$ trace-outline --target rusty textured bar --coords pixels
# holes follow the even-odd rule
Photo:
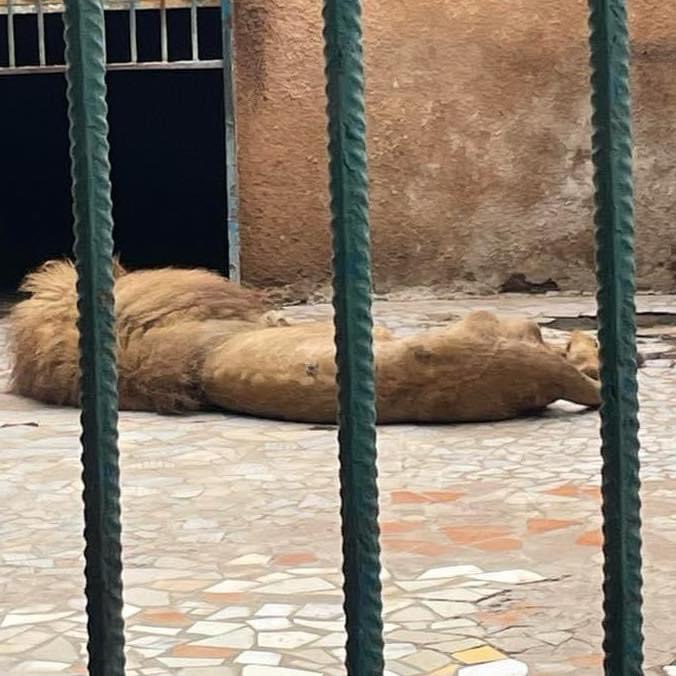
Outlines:
[[[37,0],[37,12],[38,34],[38,42],[39,64],[43,67],[46,63],[45,34],[43,0]]]
[[[101,0],[65,0],[64,31],[74,225],[80,365],[82,467],[84,511],[85,562],[89,671],[90,676],[123,676],[125,671],[121,544],[116,351],[112,266],[113,234],[105,74],[104,13]]]
[[[7,0],[7,19],[8,41],[8,62],[10,68],[16,67],[15,40],[14,31],[14,21],[13,0]]]
[[[198,27],[197,4],[197,0],[191,0],[191,38],[192,60],[197,62],[199,59],[199,42]]]
[[[160,0],[160,27],[161,49],[161,62],[168,62],[168,41],[167,18],[166,0]]]
[[[630,43],[625,0],[589,0],[593,124],[592,155],[594,167],[598,320],[601,366],[602,505],[604,544],[604,621],[604,671],[607,676],[639,676],[643,675],[641,519],[637,363],[635,306],[635,269],[631,110],[629,61]]]
[[[137,32],[136,19],[136,0],[130,0],[129,9],[129,24],[130,46],[130,59],[131,63],[136,63],[138,59]]]
[[[324,0],[323,5],[329,156],[333,258],[333,291],[338,397],[339,444],[345,625],[347,635],[345,663],[348,676],[382,676],[384,668],[381,584],[380,579],[376,430],[376,402],[372,332],[370,240],[361,10],[361,0]]]
[[[227,207],[228,275],[231,280],[239,282],[241,277],[240,261],[239,200],[239,189],[237,157],[236,112],[236,98],[234,73],[235,59],[234,26],[234,9],[232,0],[221,0],[222,20],[222,43],[224,88],[225,135]]]

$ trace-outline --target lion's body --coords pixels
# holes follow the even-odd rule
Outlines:
[[[236,285],[216,274],[202,270],[162,269],[127,273],[117,265],[115,284],[119,393],[121,409],[178,412],[214,407],[271,418],[312,422],[334,422],[336,417],[335,350],[332,324],[327,322],[286,326],[285,320],[275,314],[262,293]],[[582,358],[587,365],[597,356],[590,351],[586,336],[573,337],[566,349],[546,345],[535,322],[498,318],[487,312],[476,312],[449,327],[399,339],[380,326],[374,332],[379,422],[498,420],[541,409],[560,398],[590,406],[599,405],[599,383],[583,374],[577,364]],[[16,305],[10,316],[10,349],[13,360],[12,391],[49,403],[79,405],[78,331],[74,267],[67,262],[51,262],[28,276],[22,288],[32,296]]]
[[[499,319],[487,313],[474,313],[447,328],[431,330],[412,337],[394,338],[388,335],[374,335],[378,421],[382,423],[405,422],[451,422],[501,420],[540,410],[560,398],[588,406],[599,405],[599,386],[543,341],[536,325],[523,321],[516,335],[517,324],[511,322],[505,331]],[[205,359],[203,375],[204,390],[208,400],[222,408],[260,416],[321,423],[336,420],[335,351],[331,332],[301,325],[262,329],[241,333],[215,347]]]

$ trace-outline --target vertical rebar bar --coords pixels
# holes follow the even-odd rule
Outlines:
[[[46,65],[45,33],[43,0],[37,0],[37,14],[38,36],[38,48],[39,64],[42,66]]]
[[[343,542],[344,602],[347,629],[346,664],[348,676],[381,676],[384,668],[383,651],[376,452],[374,360],[372,338],[370,248],[361,16],[361,0],[325,0],[323,5],[328,111],[329,159],[333,245],[333,295],[337,371],[342,533]]]
[[[197,0],[191,0],[190,17],[191,15],[191,43],[192,61],[199,61],[199,45]]]
[[[602,389],[601,424],[603,465],[602,476],[604,550],[604,669],[607,676],[639,676],[643,673],[641,542],[636,334],[634,297],[635,282],[631,121],[629,81],[629,41],[625,0],[589,0],[592,79],[594,181],[595,185],[599,333]]]
[[[129,24],[130,46],[130,58],[132,63],[136,63],[138,60],[137,28],[136,18],[136,0],[130,0],[129,7]]]
[[[85,554],[89,671],[92,676],[123,676],[125,663],[122,609],[120,498],[117,434],[117,384],[112,264],[113,238],[105,74],[106,70],[104,10],[101,0],[65,0],[64,29],[74,224],[80,345],[82,448]]]

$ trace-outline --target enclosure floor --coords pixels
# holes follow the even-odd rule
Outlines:
[[[440,426],[391,426],[378,429],[387,675],[425,674],[471,676],[601,674],[601,579],[598,414],[558,403],[543,416],[495,424]],[[122,413],[120,424],[128,675],[229,676],[344,674],[336,440],[334,429],[211,414],[178,418]],[[3,393],[0,400],[0,673],[85,673],[85,621],[82,588],[82,518],[77,411],[43,406]],[[640,343],[649,360],[640,374],[645,580],[646,674],[664,674],[676,655],[673,609],[676,598],[676,410],[675,327],[642,328]],[[593,312],[592,298],[502,296],[498,299],[376,304],[377,319],[402,333],[442,323],[476,306],[546,320]],[[676,297],[644,296],[639,311],[676,312]],[[303,306],[290,310],[297,317],[326,316],[327,306]],[[7,374],[6,361],[0,365],[3,389]]]

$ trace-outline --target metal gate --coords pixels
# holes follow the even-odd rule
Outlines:
[[[105,68],[110,71],[153,71],[210,69],[215,70],[222,69],[224,89],[225,171],[227,202],[227,212],[224,216],[224,234],[228,240],[228,276],[235,281],[240,281],[239,204],[238,186],[235,103],[233,64],[233,8],[231,0],[103,0],[104,17],[112,13],[125,16],[128,34],[126,54],[106,55],[106,30],[102,32]],[[4,15],[6,23],[6,54],[0,57],[0,75],[27,75],[47,73],[62,73],[66,71],[65,59],[51,56],[47,43],[45,20],[64,13],[64,3],[58,0],[0,0],[0,16]],[[201,55],[199,20],[202,10],[220,7],[222,58],[209,58]],[[139,47],[139,30],[136,22],[140,13],[159,10],[159,47],[157,58],[144,58]],[[189,10],[189,58],[171,58],[172,37],[169,15],[181,10]],[[36,19],[31,30],[36,52],[25,59],[18,58],[15,25],[18,17]]]
[[[627,20],[624,0],[590,0],[593,122],[593,158],[595,169],[598,294],[601,355],[604,548],[605,673],[611,676],[642,674],[640,519],[634,287],[633,223]],[[379,563],[374,374],[371,333],[369,237],[360,0],[324,0],[334,280],[334,300],[339,394],[339,429],[345,611],[347,634],[346,666],[349,674],[363,676],[384,673]],[[106,118],[103,8],[99,0],[65,0],[65,28],[68,89],[81,342],[83,449],[89,668],[91,674],[124,674],[116,379],[111,262],[112,228]],[[230,71],[231,2],[223,0],[223,26],[228,35],[224,56],[226,80]]]

